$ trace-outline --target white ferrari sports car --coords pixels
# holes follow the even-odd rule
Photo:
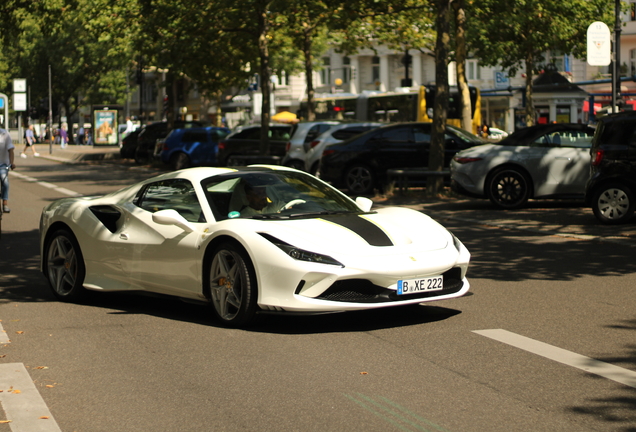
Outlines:
[[[428,216],[412,209],[393,207],[371,210],[372,202],[366,198],[352,199],[311,175],[286,167],[262,165],[238,168],[193,168],[164,174],[101,197],[65,198],[52,203],[43,209],[40,225],[41,268],[57,298],[64,301],[77,301],[87,291],[148,291],[209,303],[214,314],[226,325],[245,326],[257,312],[321,313],[397,306],[460,297],[470,289],[466,274],[471,254],[456,237]]]

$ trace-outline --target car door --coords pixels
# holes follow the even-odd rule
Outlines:
[[[189,233],[176,226],[159,224],[153,221],[152,214],[160,210],[174,209],[195,226],[205,222],[199,202],[192,184],[186,179],[170,179],[156,182],[146,185],[132,202],[125,204],[126,218],[119,234],[123,251],[120,261],[123,269],[133,284],[145,290],[175,295],[191,296],[201,291],[200,278],[200,257],[197,249],[200,244],[201,232],[197,230]]]
[[[557,130],[542,135],[534,140],[526,154],[525,162],[528,170],[532,176],[535,190],[535,196],[583,194],[585,190],[585,184],[589,175],[589,167],[590,159],[589,150],[591,146],[591,132],[561,130]]]
[[[375,147],[373,154],[374,161],[377,165],[386,169],[394,168],[413,167],[418,166],[422,158],[422,146],[417,144],[413,137],[413,127],[409,125],[404,125],[391,128],[375,135],[372,143]]]
[[[561,194],[585,194],[585,186],[590,174],[590,154],[591,142],[593,135],[592,128],[587,131],[569,131],[561,132],[552,138],[556,145],[550,151],[549,167],[551,178],[555,181],[554,193]]]

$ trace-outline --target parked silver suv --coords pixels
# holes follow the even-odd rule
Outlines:
[[[286,152],[281,164],[287,166],[301,170],[305,170],[305,161],[307,153],[309,149],[309,144],[320,135],[336,125],[341,123],[337,121],[318,121],[314,122],[304,122],[296,124],[293,128],[290,141],[287,143]]]

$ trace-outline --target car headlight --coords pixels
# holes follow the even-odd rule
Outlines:
[[[450,231],[448,231],[451,236],[453,240],[454,247],[455,247],[457,251],[461,253],[461,248],[462,244],[460,240]]]
[[[317,253],[298,248],[289,244],[270,235],[263,233],[258,233],[263,237],[275,245],[292,258],[301,261],[311,262],[329,265],[335,265],[344,268],[344,265],[338,261],[327,255]]]

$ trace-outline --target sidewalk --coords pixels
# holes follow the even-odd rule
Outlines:
[[[67,145],[66,148],[61,148],[59,144],[50,145],[47,143],[41,143],[36,146],[41,158],[53,160],[64,163],[76,163],[92,161],[120,160],[120,150],[119,146],[99,146],[77,145]],[[29,151],[26,156],[30,157],[32,156]],[[15,157],[20,157],[18,153]]]

